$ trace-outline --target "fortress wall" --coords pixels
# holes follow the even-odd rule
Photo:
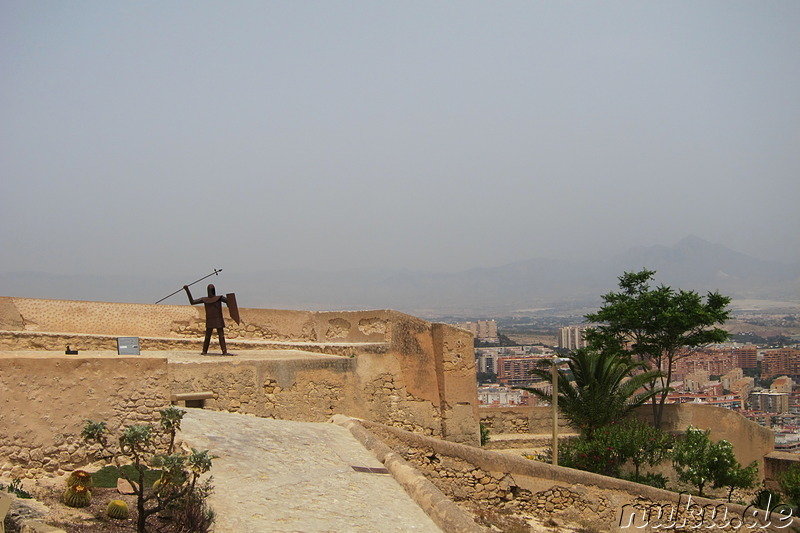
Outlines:
[[[202,338],[206,329],[203,305],[191,306],[117,303],[5,297],[0,297],[0,330],[10,332],[64,333],[111,336],[132,336],[144,338]],[[226,321],[226,338],[280,341],[311,342],[387,342],[391,322],[407,315],[392,311],[359,311],[319,312],[240,308],[241,323],[237,324],[231,319],[227,307],[222,307]]]
[[[547,435],[552,434],[552,409],[548,406],[530,406],[508,407],[480,406],[479,410],[481,422],[494,434],[542,434]],[[558,425],[560,433],[573,433],[577,432],[563,416],[559,416]]]
[[[213,364],[170,362],[166,398],[170,393],[212,391],[215,396],[206,403],[211,408],[298,420],[323,420],[333,413],[343,413],[461,442],[478,444],[479,436],[473,343],[471,333],[443,324],[435,324],[392,310],[319,312],[260,309],[240,309],[241,324],[229,320],[226,308],[226,335],[230,348],[243,354],[248,349],[271,350],[297,349],[341,356],[328,362],[254,362],[213,360]],[[144,354],[148,350],[199,350],[205,330],[203,306],[182,306],[32,299],[28,298],[0,297],[0,349],[15,351],[63,351],[67,343],[81,355],[92,349],[115,353],[117,336],[138,336]],[[43,380],[50,371],[46,365],[35,369]]]
[[[86,463],[86,452],[80,434],[87,420],[106,421],[111,430],[129,424],[158,423],[158,411],[169,405],[166,358],[115,356],[55,356],[43,355],[0,355],[0,429],[0,473],[16,477],[35,477],[47,473],[63,473]]]
[[[3,297],[0,301],[0,327],[5,330],[64,333],[62,332],[122,336],[145,336],[160,337],[171,336],[170,329],[174,322],[189,322],[198,317],[198,310],[189,306],[155,305],[99,302]]]
[[[392,452],[380,454],[385,464],[404,459],[446,496],[472,513],[487,518],[494,514],[521,518],[533,516],[542,521],[555,520],[555,524],[575,524],[592,531],[659,531],[687,519],[685,529],[704,528],[730,530],[758,529],[778,532],[793,522],[773,513],[769,517],[762,511],[755,515],[752,507],[680,494],[620,479],[544,463],[519,456],[437,439],[370,422],[335,419],[336,423],[348,428],[366,446],[374,451],[379,448],[375,441],[379,439],[390,448]],[[730,527],[729,521],[746,527]]]
[[[764,457],[764,479],[766,488],[780,491],[780,478],[791,468],[796,468],[800,467],[800,455],[796,453],[775,451]]]
[[[661,428],[668,432],[681,433],[689,426],[712,430],[710,435],[713,441],[728,440],[733,446],[737,460],[745,466],[756,460],[759,465],[759,475],[763,478],[765,470],[764,457],[774,451],[774,433],[734,411],[714,406],[698,404],[666,404],[664,410]],[[550,406],[520,406],[518,407],[483,407],[479,408],[481,421],[493,433],[552,434],[552,412]],[[635,410],[634,416],[652,423],[652,409],[648,404]],[[566,420],[559,419],[559,431],[566,433],[578,432]]]
[[[715,442],[724,439],[732,443],[737,460],[744,466],[756,460],[759,466],[759,478],[763,479],[765,471],[764,457],[774,451],[774,432],[746,418],[735,411],[710,405],[696,404],[666,404],[662,419],[662,429],[669,432],[682,432],[689,426],[711,430],[710,436]],[[643,420],[652,421],[652,408],[648,405],[637,409],[635,415]]]
[[[170,386],[172,393],[198,392],[213,392],[213,398],[205,400],[205,408],[256,415],[262,417],[313,422],[325,422],[333,413],[351,409],[356,404],[352,395],[353,389],[355,358],[333,357],[325,359],[269,360],[238,360],[231,358],[211,363],[195,362],[171,362],[169,366],[171,379]]]
[[[173,393],[210,391],[215,396],[205,402],[208,408],[286,419],[309,421],[324,421],[333,414],[344,414],[447,439],[473,444],[479,444],[479,430],[477,420],[477,394],[471,334],[449,326],[430,323],[398,313],[396,320],[386,325],[393,341],[385,350],[362,353],[349,357],[285,360],[216,360],[212,362],[170,362],[171,388]]]

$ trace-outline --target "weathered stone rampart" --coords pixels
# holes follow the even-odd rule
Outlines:
[[[710,439],[717,441],[724,439],[732,443],[737,460],[745,466],[756,460],[759,466],[759,476],[763,477],[765,470],[764,457],[774,451],[774,435],[773,431],[758,424],[731,410],[710,405],[688,404],[665,404],[662,419],[662,429],[669,432],[678,433],[685,431],[688,426],[711,430]],[[652,423],[652,407],[644,406],[636,410],[635,416]]]
[[[759,466],[759,475],[763,480],[765,475],[770,478],[763,458],[774,451],[774,433],[734,411],[714,406],[699,404],[669,404],[664,406],[664,412],[661,426],[663,430],[675,434],[683,433],[689,426],[711,430],[711,437],[713,441],[728,440],[733,446],[737,460],[745,466],[756,460]],[[514,407],[483,407],[479,409],[481,421],[493,434],[544,435],[552,435],[552,409],[548,406],[516,406]],[[635,410],[633,416],[652,423],[652,406],[646,405]],[[576,433],[566,420],[559,417],[559,434]]]
[[[664,529],[684,530],[711,529],[726,531],[764,530],[780,531],[793,524],[794,518],[780,515],[785,509],[775,510],[771,515],[755,508],[671,492],[627,481],[573,469],[555,466],[514,455],[440,440],[369,422],[335,419],[350,430],[368,448],[379,451],[381,459],[388,465],[393,453],[425,476],[432,486],[428,488],[418,481],[412,483],[428,494],[418,499],[423,505],[440,493],[477,518],[515,516],[525,519],[532,517],[554,528],[565,526],[594,531],[658,531]],[[467,527],[457,512],[450,509],[439,524],[457,523],[455,531],[480,531],[478,527]],[[381,451],[372,434],[390,448],[391,452]],[[362,426],[365,432],[353,426]]]
[[[443,324],[435,324],[394,311],[318,312],[240,309],[241,324],[226,319],[226,337],[235,357],[198,356],[205,328],[202,307],[45,300],[4,297],[0,299],[0,370],[6,395],[0,408],[0,420],[21,429],[0,437],[0,471],[19,470],[37,450],[48,450],[62,460],[32,467],[47,470],[74,468],[82,459],[69,436],[77,436],[87,418],[106,419],[112,424],[130,423],[127,409],[140,414],[136,421],[154,420],[173,394],[209,393],[205,407],[260,416],[320,422],[337,412],[460,442],[479,443],[476,381],[471,333]],[[124,336],[139,337],[142,356],[117,357],[116,338]],[[24,423],[24,411],[32,403],[37,408],[27,410],[38,419],[63,421],[56,425]],[[79,355],[63,354],[67,344]],[[90,388],[92,401],[85,401]]]
[[[0,428],[0,473],[7,473],[14,477],[37,476],[42,474],[62,472],[86,462],[86,452],[79,436],[87,419],[107,422],[112,429],[123,425],[152,423],[158,420],[158,410],[169,405],[167,359],[148,357],[126,357],[109,354],[100,356],[52,357],[45,354],[24,353],[13,356],[0,355]]]
[[[552,434],[552,409],[548,406],[511,406],[507,407],[487,406],[481,406],[479,410],[481,422],[493,433],[500,434]],[[558,422],[559,433],[573,433],[577,430],[572,427],[566,419],[559,415]]]

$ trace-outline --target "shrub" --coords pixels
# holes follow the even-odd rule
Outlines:
[[[620,423],[615,423],[595,429],[591,438],[585,435],[565,442],[559,451],[559,465],[566,466],[609,476],[620,477],[621,467],[630,461],[636,467],[631,480],[641,482],[640,467],[646,465],[655,466],[667,458],[670,452],[671,438],[662,431],[637,420],[626,420]],[[662,483],[658,478],[650,477],[649,482]]]
[[[22,488],[21,480],[18,478],[14,478],[10,484],[6,487],[2,484],[0,484],[0,491],[6,490],[9,493],[15,494],[18,498],[23,499],[31,499],[34,497]]]
[[[755,496],[751,503],[759,509],[770,510],[781,504],[780,494],[766,489],[761,489]]]
[[[698,489],[698,495],[703,496],[703,488],[710,482],[717,488],[724,487],[729,487],[729,500],[734,488],[751,488],[755,483],[757,475],[757,465],[755,461],[743,468],[741,464],[736,460],[731,443],[725,440],[715,443],[710,440],[710,430],[703,430],[690,426],[687,430],[685,436],[676,443],[673,452],[673,465],[680,481],[695,485]]]
[[[172,521],[174,533],[208,533],[211,529],[215,519],[214,511],[207,505],[207,499],[213,491],[210,480],[207,480],[194,488],[196,489],[187,493],[181,499],[177,500],[169,511],[169,515]]]
[[[778,477],[779,484],[782,492],[786,497],[790,503],[796,506],[800,505],[800,465],[792,464],[786,471],[781,473]]]
[[[627,480],[665,490],[668,479],[664,475],[656,473],[648,473],[643,475],[638,475],[630,474],[621,476],[621,478]]]
[[[175,517],[181,514],[175,511],[187,505],[199,505],[207,510],[205,500],[211,490],[210,483],[197,485],[198,478],[211,469],[212,458],[208,451],[192,450],[190,454],[179,454],[169,453],[174,443],[175,432],[180,426],[180,420],[186,412],[172,407],[161,411],[161,423],[158,429],[148,425],[132,425],[123,429],[116,445],[109,442],[109,430],[104,422],[88,421],[82,433],[85,442],[96,444],[102,453],[111,458],[117,468],[117,474],[131,484],[137,501],[137,533],[147,532],[147,521],[150,516],[158,514]],[[146,488],[153,483],[148,483],[147,475],[151,465],[159,470],[160,483],[157,490]],[[169,436],[166,454],[160,452],[160,444],[166,441]],[[207,519],[213,522],[213,513],[207,513]],[[121,467],[122,462],[130,463],[127,468]]]
[[[613,435],[612,444],[618,451],[620,461],[630,461],[634,467],[634,473],[632,481],[650,484],[640,476],[640,468],[645,465],[656,466],[668,458],[673,444],[671,436],[663,431],[645,422],[635,419],[629,419],[614,425],[611,430]],[[662,483],[651,475],[648,480],[652,482]],[[664,484],[654,486],[664,487]]]
[[[489,442],[490,438],[490,430],[485,424],[481,422],[479,426],[480,430],[480,442],[481,446],[485,446]]]

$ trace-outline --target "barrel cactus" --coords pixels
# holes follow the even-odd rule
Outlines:
[[[106,512],[107,516],[111,518],[118,519],[127,519],[129,516],[129,505],[124,501],[119,499],[110,501],[107,507]]]
[[[71,473],[67,479],[67,486],[70,487],[80,485],[91,489],[93,485],[92,480],[92,475],[84,470],[76,470]]]
[[[92,495],[90,489],[82,485],[74,485],[72,486],[68,486],[63,497],[65,504],[71,507],[79,508],[88,506],[91,500]]]

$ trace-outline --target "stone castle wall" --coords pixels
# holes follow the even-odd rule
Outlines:
[[[511,407],[481,406],[479,410],[481,422],[494,434],[552,434],[552,409],[548,406],[515,406]],[[558,421],[559,433],[573,433],[577,432],[563,416],[559,416]]]
[[[148,339],[195,339],[204,335],[205,329],[204,307],[200,305],[192,306],[138,304],[0,297],[0,330],[9,333],[36,333],[46,336],[56,334],[75,334],[79,337],[105,336],[109,337],[132,336]],[[222,306],[226,322],[226,338],[244,340],[306,342],[386,342],[391,338],[390,323],[403,314],[392,311],[320,312],[263,309],[240,309],[241,324],[231,321],[227,307]],[[27,349],[22,344],[14,349]]]
[[[87,420],[106,421],[111,430],[132,424],[156,423],[159,417],[158,411],[169,405],[168,374],[166,358],[110,356],[91,356],[51,358],[45,355],[27,354],[15,356],[0,356],[0,428],[0,472],[16,477],[35,477],[48,473],[61,473],[86,463],[86,449],[79,436]]]
[[[471,333],[441,324],[434,324],[397,313],[380,328],[388,340],[384,345],[369,345],[368,349],[347,357],[293,360],[248,360],[243,356],[233,360],[214,361],[170,362],[171,388],[175,393],[214,392],[206,404],[210,408],[260,416],[309,421],[324,421],[334,413],[342,413],[457,441],[475,444],[479,442],[475,372]],[[345,316],[340,324],[344,334],[344,322],[359,323],[362,319],[347,321]]]
[[[103,419],[117,425],[155,420],[173,394],[210,392],[206,407],[263,416],[308,421],[323,421],[336,412],[473,445],[479,442],[476,381],[471,333],[443,324],[435,324],[393,311],[336,312],[324,313],[241,308],[241,325],[226,320],[226,336],[239,357],[177,357],[174,353],[198,350],[204,331],[202,307],[43,300],[0,297],[0,374],[5,395],[0,401],[0,423],[16,429],[0,437],[0,471],[14,471],[45,449],[47,457],[59,456],[59,462],[30,463],[34,472],[69,469],[83,458],[75,439],[87,419]],[[116,337],[139,336],[143,356],[117,357]],[[249,349],[270,353],[267,358],[247,357]],[[80,352],[78,356],[62,354],[66,343]],[[48,422],[24,421],[26,410],[37,420]],[[165,350],[156,357],[147,350]]]
[[[624,480],[552,465],[510,454],[444,441],[365,421],[353,422],[367,430],[366,435],[353,429],[352,422],[336,421],[346,427],[370,449],[379,448],[369,434],[376,436],[396,454],[420,472],[440,491],[478,519],[517,517],[522,524],[531,516],[555,529],[568,525],[587,531],[641,531],[717,529],[724,531],[764,530],[779,531],[792,524],[793,518],[785,519],[775,512],[771,515],[751,507],[680,494]],[[686,526],[675,528],[685,519]]]
[[[728,440],[733,446],[737,460],[745,466],[756,460],[759,465],[759,477],[770,476],[764,457],[774,451],[774,433],[734,411],[709,405],[695,404],[668,404],[664,406],[662,429],[671,433],[683,433],[688,426],[711,430],[711,437],[713,441]],[[519,434],[550,435],[552,431],[552,409],[548,406],[517,406],[513,407],[479,407],[481,422],[490,430],[490,434],[512,433]],[[633,416],[652,423],[652,409],[649,404],[636,409]],[[559,433],[578,433],[566,420],[559,417]]]

